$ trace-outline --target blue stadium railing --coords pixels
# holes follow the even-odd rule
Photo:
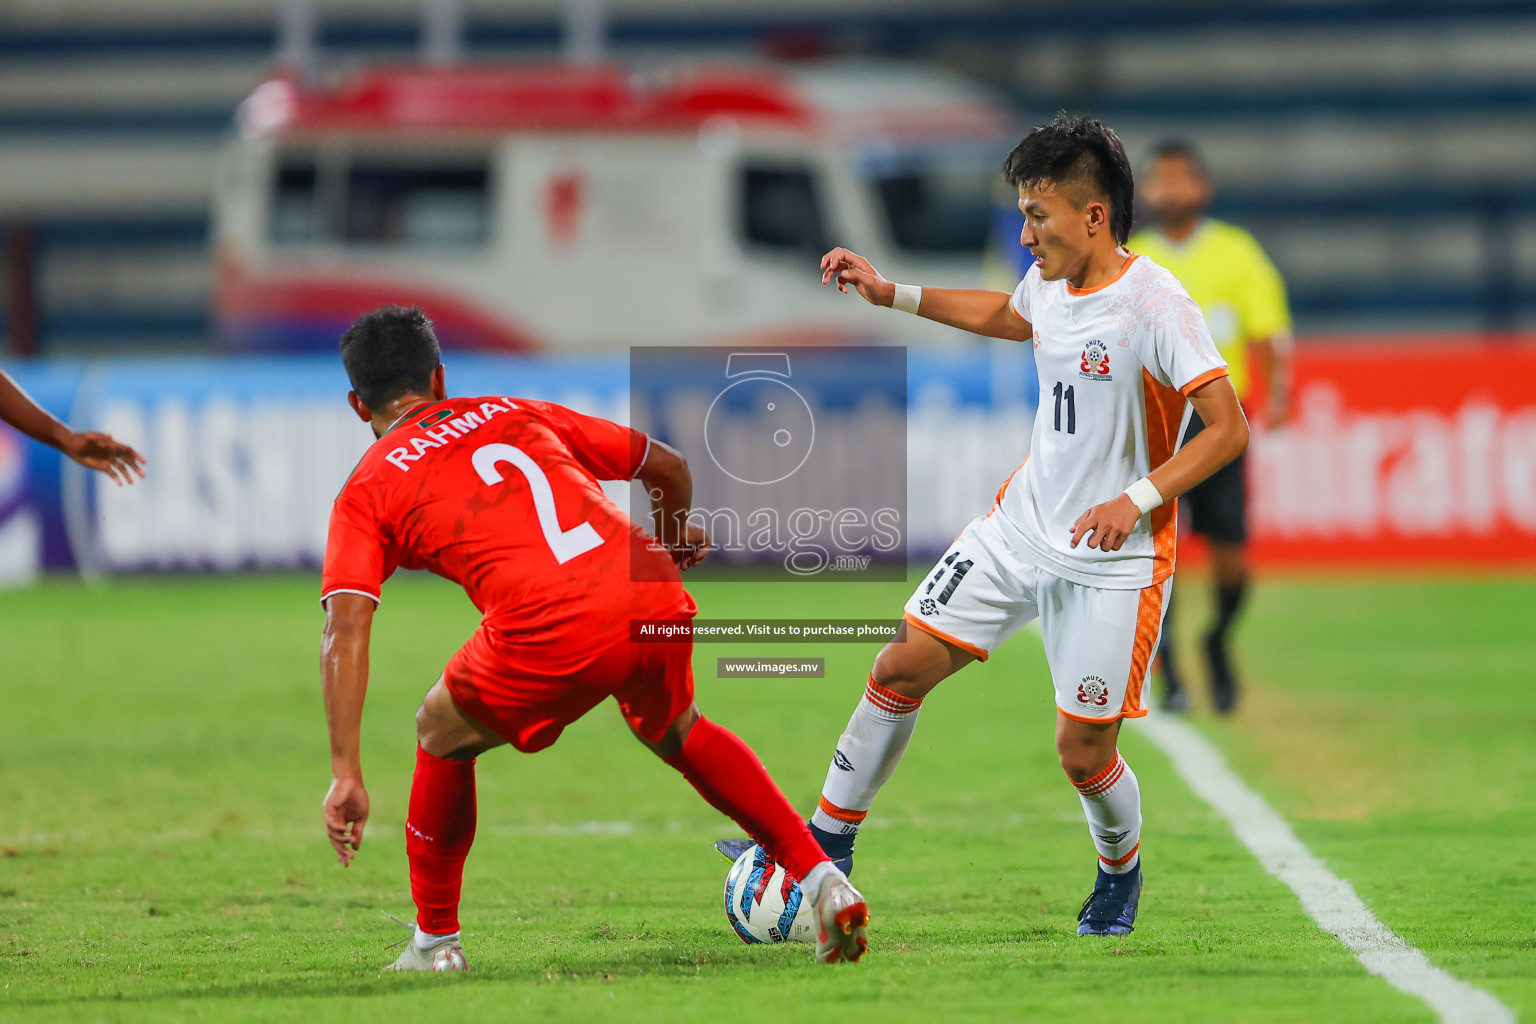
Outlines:
[[[785,36],[820,40],[827,50],[910,55],[931,51],[936,41],[972,38],[981,43],[1041,34],[1174,32],[1196,28],[1317,30],[1419,24],[1431,32],[1486,20],[1536,31],[1536,0],[1342,0],[1332,3],[1042,3],[1025,8],[860,14],[857,40],[850,43],[848,15],[832,7],[792,18],[744,15],[681,18],[617,12],[608,27],[615,45],[743,44]],[[1475,281],[1359,279],[1340,284],[1294,282],[1292,296],[1298,319],[1421,313],[1455,317],[1494,330],[1536,319],[1536,284],[1516,271],[1516,223],[1536,212],[1536,186],[1527,180],[1447,187],[1418,182],[1317,192],[1223,193],[1217,213],[1262,230],[1265,223],[1344,219],[1352,222],[1403,223],[1422,216],[1425,195],[1433,194],[1439,211],[1478,221],[1482,270]],[[1440,115],[1536,114],[1535,68],[1527,80],[1474,83],[1437,80],[1397,87],[1202,90],[1093,96],[1016,94],[1020,108],[1035,113],[1067,105],[1106,117],[1189,122],[1196,133],[1202,119],[1255,118],[1271,124],[1289,117],[1341,116],[1395,120]],[[89,55],[220,55],[265,60],[277,44],[272,23],[228,26],[114,30],[0,28],[0,56],[76,58]],[[195,102],[115,110],[16,108],[0,112],[0,143],[44,139],[142,140],[147,137],[204,142],[228,132],[232,114],[227,102]],[[39,262],[94,250],[207,251],[208,224],[203,216],[44,220],[36,239]],[[39,309],[39,341],[65,336],[109,339],[180,338],[192,344],[211,332],[206,307],[159,309],[135,305]],[[415,19],[369,23],[323,18],[319,46],[328,53],[413,54],[420,30]],[[560,32],[555,19],[472,15],[465,26],[468,52],[512,47],[555,50]]]

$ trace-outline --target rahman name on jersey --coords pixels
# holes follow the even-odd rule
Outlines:
[[[650,441],[644,433],[550,403],[515,397],[448,398],[416,409],[377,440],[365,454],[334,503],[324,565],[322,602],[334,593],[358,593],[379,602],[382,583],[399,567],[428,570],[461,585],[483,617],[475,636],[455,660],[481,654],[502,672],[523,668],[540,675],[576,672],[597,652],[628,637],[628,619],[690,617],[697,611],[669,555],[608,498],[597,481],[632,479],[645,461]],[[509,477],[522,480],[514,495]],[[507,480],[507,489],[487,488]],[[619,537],[630,543],[603,543]]]

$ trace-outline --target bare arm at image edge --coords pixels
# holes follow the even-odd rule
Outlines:
[[[133,483],[135,474],[140,478],[144,477],[145,458],[132,448],[103,433],[74,431],[35,403],[8,375],[0,370],[0,419],[33,439],[55,448],[85,467],[105,473],[119,485]]]

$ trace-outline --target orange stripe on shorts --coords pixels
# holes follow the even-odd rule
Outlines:
[[[1156,583],[1140,591],[1136,629],[1133,644],[1131,665],[1121,712],[1123,716],[1138,717],[1145,714],[1146,710],[1141,700],[1146,673],[1155,654],[1162,623],[1165,594],[1165,584]]]

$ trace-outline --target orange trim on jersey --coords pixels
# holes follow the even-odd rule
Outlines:
[[[1067,711],[1058,705],[1057,708],[1058,714],[1071,720],[1088,724],[1105,724],[1117,721],[1123,718],[1137,718],[1147,716],[1148,710],[1144,707],[1135,711],[1122,710],[1113,715],[1096,717],[1082,715]]]
[[[1116,274],[1108,280],[1091,288],[1081,289],[1068,284],[1067,289],[1070,294],[1077,296],[1082,296],[1092,294],[1102,290],[1119,281],[1138,257],[1138,254],[1131,254]]]
[[[820,796],[818,806],[822,812],[835,819],[849,823],[857,824],[862,822],[867,817],[868,811],[855,811],[841,808],[831,803],[825,796]]]
[[[1178,446],[1186,399],[1178,390],[1161,384],[1144,368],[1143,373],[1147,447],[1150,470],[1156,470],[1170,459]],[[1152,583],[1162,583],[1174,570],[1176,551],[1176,519],[1177,499],[1172,499],[1150,512],[1154,546]]]
[[[1135,637],[1133,642],[1132,659],[1125,697],[1122,706],[1122,712],[1129,715],[1136,711],[1143,716],[1146,712],[1141,700],[1146,673],[1155,653],[1162,622],[1165,593],[1165,584],[1157,583],[1140,591]]]
[[[872,702],[888,711],[900,714],[909,713],[918,709],[922,702],[922,698],[914,698],[903,695],[881,685],[871,677],[867,680],[866,695]]]
[[[1016,308],[1013,303],[1011,296],[1007,304],[1010,311],[1014,313],[1014,315],[1027,324],[1030,323]]]
[[[949,644],[975,656],[982,661],[986,661],[989,656],[989,652],[946,633],[918,619],[909,613],[904,613],[903,617],[905,621]]]
[[[1186,396],[1190,395],[1193,391],[1216,379],[1230,375],[1227,367],[1218,367],[1205,372],[1189,382],[1179,390]]]
[[[989,517],[998,508],[1009,485],[1020,469],[1022,469],[1029,459],[1029,454],[1019,465],[1003,482],[997,491],[995,496],[993,505],[986,515]]]
[[[1139,850],[1139,840],[1129,853],[1119,859],[1111,860],[1100,855],[1100,860],[1110,866],[1118,866],[1126,863],[1134,857]]]

